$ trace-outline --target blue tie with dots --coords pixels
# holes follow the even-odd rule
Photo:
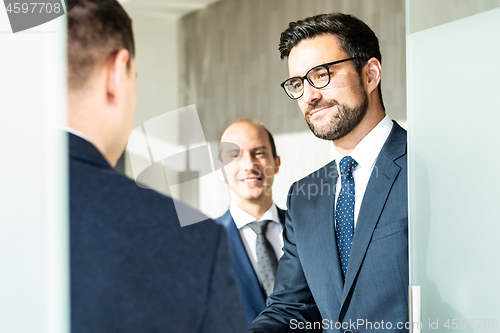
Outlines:
[[[337,202],[335,214],[336,226],[336,236],[340,259],[343,272],[345,278],[347,270],[351,248],[354,230],[354,211],[355,195],[354,180],[352,172],[358,163],[350,156],[346,156],[340,161],[339,166],[341,177],[341,188]]]
[[[257,262],[259,271],[257,273],[261,279],[266,295],[269,296],[273,291],[278,262],[276,255],[272,246],[265,236],[268,226],[268,224],[272,222],[271,220],[265,220],[263,221],[257,221],[249,223],[248,225],[257,235],[256,246]]]

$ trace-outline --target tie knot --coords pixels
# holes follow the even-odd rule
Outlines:
[[[343,157],[339,164],[339,166],[341,174],[351,174],[354,169],[358,164],[351,156],[346,156],[344,157]]]
[[[273,221],[269,220],[264,220],[262,221],[255,221],[248,224],[248,225],[257,235],[264,234],[266,233],[267,229],[269,223]]]

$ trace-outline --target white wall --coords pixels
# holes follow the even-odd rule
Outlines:
[[[141,6],[139,1],[131,1],[123,4],[133,21],[133,27],[136,46],[136,61],[138,98],[135,127],[150,119],[179,107],[179,103],[178,36],[178,20],[176,16],[159,13]]]
[[[0,5],[0,61],[1,65],[0,88],[0,149],[2,153],[0,199],[0,332],[33,333],[69,333],[69,242],[67,184],[67,157],[66,136],[55,127],[62,125],[66,107],[66,16],[20,33],[12,34],[5,9]]]
[[[133,21],[133,27],[136,46],[136,59],[138,99],[134,127],[140,126],[149,120],[179,107],[178,37],[178,16],[159,11],[138,1],[129,1],[124,4],[124,7]],[[125,173],[133,179],[131,160],[145,166],[151,162],[139,154],[130,157],[131,150],[127,148],[125,160]],[[160,193],[171,194],[168,189]]]
[[[440,1],[440,9],[452,13],[448,22],[443,23],[439,16],[421,7],[421,0],[409,0],[408,66],[409,183],[410,281],[411,285],[420,285],[422,296],[422,321],[425,327],[439,319],[439,331],[444,331],[446,322],[451,326],[457,325],[461,332],[489,332],[495,319],[498,325],[498,302],[500,291],[498,287],[500,247],[498,236],[500,232],[500,179],[497,168],[500,163],[498,129],[500,121],[500,105],[498,100],[500,69],[498,65],[500,20],[500,8],[484,11],[481,2],[468,2],[468,16],[462,10],[454,12],[456,1]],[[500,7],[500,0],[488,2]],[[419,30],[422,26],[422,19],[427,29]],[[465,320],[465,328],[460,324]],[[472,318],[478,319],[474,324]]]

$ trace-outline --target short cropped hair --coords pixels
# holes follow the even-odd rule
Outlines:
[[[239,118],[228,125],[221,134],[219,140],[220,143],[224,133],[228,128],[234,124],[242,122],[244,122],[252,124],[261,128],[267,133],[271,148],[272,155],[275,160],[278,157],[277,152],[276,146],[274,140],[274,139],[270,131],[261,123],[249,118]],[[221,159],[221,153],[219,148],[219,159]]]
[[[132,21],[123,8],[116,0],[70,0],[68,8],[73,8],[67,13],[68,25],[67,29],[68,65],[68,86],[70,90],[81,88],[91,77],[94,72],[102,67],[109,57],[115,55],[120,49],[126,49],[130,55],[126,68],[130,68],[130,63],[135,55],[135,50],[132,26]]]
[[[281,34],[279,46],[280,58],[284,59],[288,57],[292,49],[305,39],[311,39],[324,34],[332,34],[338,39],[341,49],[350,57],[355,57],[353,64],[357,72],[360,73],[363,67],[370,58],[374,57],[382,63],[382,56],[380,51],[378,39],[372,29],[362,21],[355,17],[350,15],[339,13],[332,13],[330,14],[321,14],[290,23],[288,28]],[[380,99],[383,107],[382,99],[381,84],[378,88]]]

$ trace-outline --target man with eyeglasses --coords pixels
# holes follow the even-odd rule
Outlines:
[[[279,263],[274,291],[267,301],[267,307],[249,328],[256,332],[407,332],[408,310],[407,288],[409,283],[407,223],[408,219],[407,194],[406,131],[386,115],[381,93],[381,57],[377,37],[365,23],[349,15],[336,13],[319,15],[294,22],[281,34],[279,49],[282,58],[288,58],[290,78],[281,84],[289,98],[296,99],[312,132],[319,138],[332,141],[335,148],[333,161],[305,178],[293,184],[289,193],[284,234],[284,254]]]

